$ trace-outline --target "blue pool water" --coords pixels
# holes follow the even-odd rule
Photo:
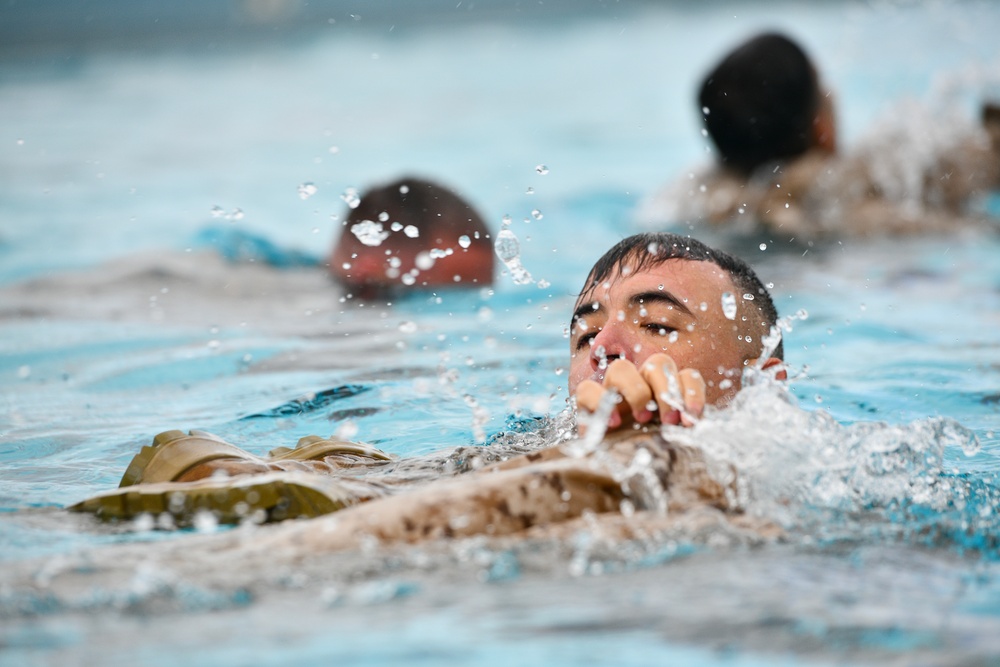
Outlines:
[[[304,557],[295,567],[252,560],[213,567],[196,534],[103,527],[59,508],[115,485],[132,454],[161,430],[202,428],[260,454],[309,434],[344,433],[405,457],[476,444],[542,417],[557,420],[566,403],[566,319],[586,271],[603,249],[639,227],[633,212],[660,185],[705,158],[691,97],[696,78],[723,48],[756,28],[780,27],[802,38],[835,90],[846,146],[908,98],[972,118],[984,96],[1000,97],[999,7],[982,2],[765,4],[597,3],[585,10],[555,3],[545,10],[497,1],[454,15],[430,2],[425,13],[375,4],[369,13],[333,2],[326,25],[206,35],[196,30],[197,10],[170,30],[108,44],[77,39],[9,47],[0,68],[0,558],[0,664],[511,664],[990,664],[1000,657],[1000,519],[1000,238],[996,228],[943,238],[850,240],[806,247],[775,239],[702,238],[728,244],[754,264],[792,324],[784,345],[794,377],[786,389],[755,386],[738,404],[699,425],[688,437],[744,474],[747,510],[785,526],[787,541],[762,546],[721,530],[637,545],[608,545],[582,537],[570,543],[500,545],[483,541],[399,551]],[[341,194],[404,173],[420,173],[450,184],[474,201],[495,231],[508,214],[535,283],[519,286],[503,274],[494,290],[406,296],[390,307],[345,302],[319,269],[345,207]],[[316,195],[300,198],[303,183],[315,183]],[[183,559],[171,547],[190,539]],[[983,204],[1000,218],[1000,199]]]

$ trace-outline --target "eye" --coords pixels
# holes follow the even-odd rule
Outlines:
[[[587,333],[582,335],[577,341],[576,346],[576,350],[582,350],[586,346],[591,346],[593,339],[597,336],[598,331],[591,331]]]
[[[645,325],[644,324],[644,329],[652,334],[665,337],[677,330],[662,323],[650,323]]]

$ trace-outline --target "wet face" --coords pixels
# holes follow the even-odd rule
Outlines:
[[[376,290],[399,286],[434,287],[482,286],[492,284],[493,256],[488,241],[480,240],[472,244],[463,244],[456,240],[449,242],[437,238],[433,244],[399,243],[391,236],[377,246],[366,246],[346,230],[330,257],[330,272],[347,286],[372,288]]]
[[[726,272],[712,262],[671,259],[636,274],[627,268],[621,276],[617,272],[578,299],[571,327],[571,357],[569,389],[572,396],[580,382],[589,378],[602,383],[607,363],[617,358],[626,358],[638,366],[652,354],[662,352],[673,358],[679,368],[697,369],[706,381],[708,403],[717,405],[738,391],[747,350],[753,347],[740,336],[753,329],[746,323],[758,318],[756,310],[744,302]],[[734,295],[737,305],[734,320],[727,317],[723,302],[723,294]]]

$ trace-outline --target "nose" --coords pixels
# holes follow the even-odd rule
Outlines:
[[[618,358],[630,359],[631,340],[626,327],[615,318],[604,325],[592,341],[590,357],[591,365],[595,370],[602,367]]]

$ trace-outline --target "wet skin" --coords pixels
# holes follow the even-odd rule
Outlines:
[[[492,247],[487,239],[478,239],[464,249],[457,238],[448,240],[437,238],[424,244],[400,243],[391,237],[378,246],[372,247],[363,244],[347,229],[330,256],[330,271],[333,276],[346,285],[362,293],[407,286],[402,277],[414,271],[412,286],[420,287],[460,287],[487,286],[492,283],[494,262]],[[451,250],[451,254],[434,259],[432,264],[422,269],[418,268],[418,256],[432,249]]]
[[[607,423],[610,429],[633,423],[693,424],[707,404],[722,405],[739,390],[742,370],[760,348],[761,329],[757,309],[742,299],[728,274],[718,266],[706,261],[671,259],[636,274],[627,267],[578,298],[572,322],[569,392],[576,397],[578,407],[594,413],[604,393],[613,388],[623,397]],[[725,317],[721,297],[727,292],[736,296],[738,307],[735,319]],[[740,340],[748,334],[753,341]]]

